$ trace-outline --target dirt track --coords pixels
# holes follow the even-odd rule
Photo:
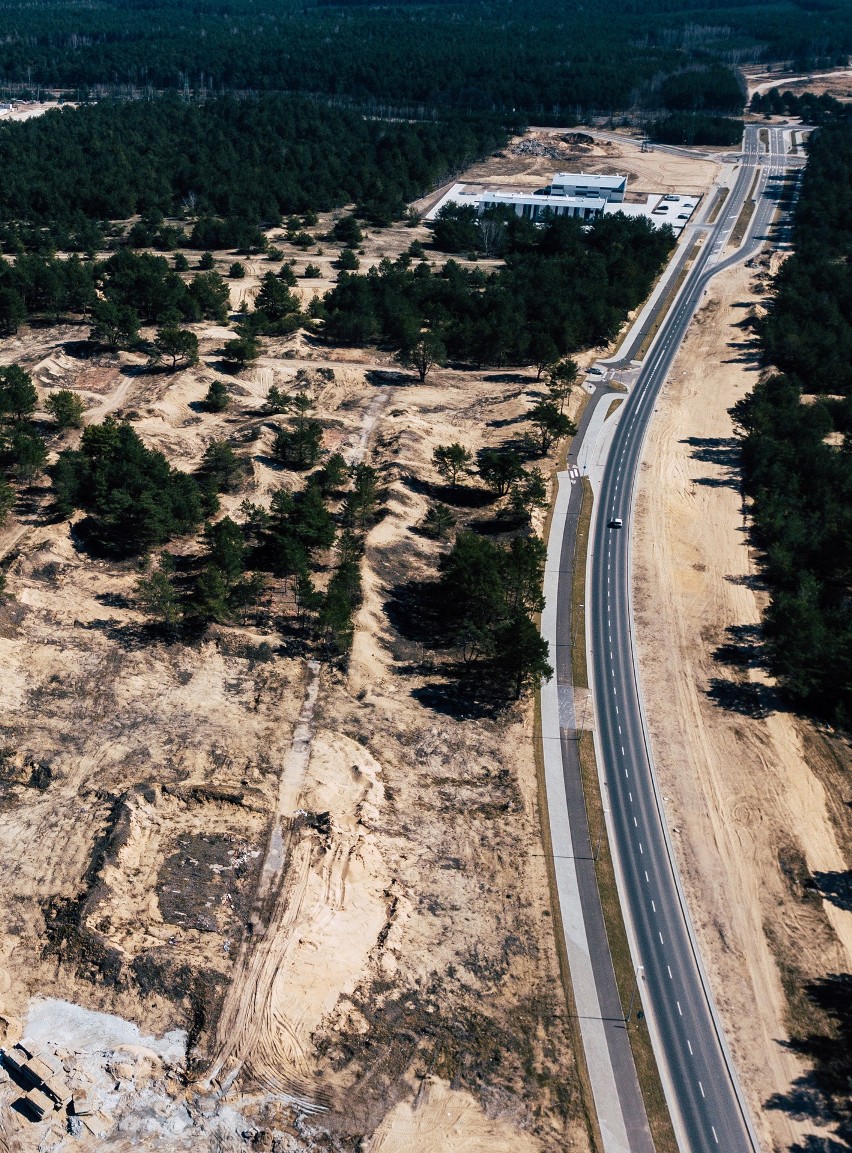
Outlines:
[[[399,583],[434,577],[441,546],[412,531],[427,510],[433,446],[461,438],[473,449],[504,438],[537,396],[533,374],[440,372],[424,386],[400,376],[390,359],[346,349],[332,355],[300,337],[269,343],[264,357],[232,383],[232,405],[224,415],[205,414],[197,405],[216,369],[220,330],[199,325],[202,364],[174,375],[145,373],[138,354],[82,360],[66,351],[78,329],[39,330],[6,343],[2,355],[28,367],[42,392],[68,386],[85,399],[90,420],[116,413],[184,470],[194,468],[210,440],[228,437],[250,464],[242,491],[223,496],[223,512],[234,514],[244,496],[262,503],[287,478],[269,457],[274,422],[259,420],[259,406],[273,382],[288,390],[300,367],[334,367],[334,379],[310,376],[328,447],[356,460],[367,449],[387,488],[387,513],[367,538],[365,593],[349,675],[324,669],[314,715],[300,717],[310,671],[279,647],[271,621],[288,606],[275,592],[266,624],[219,626],[189,647],[147,637],[134,594],[138,568],[88,556],[64,523],[45,524],[37,509],[4,525],[0,546],[13,558],[0,625],[4,696],[0,871],[5,878],[0,945],[2,1041],[13,1042],[31,1027],[38,995],[48,989],[73,1011],[115,1013],[153,1035],[190,1028],[195,1062],[188,1087],[171,1058],[98,1045],[98,1020],[52,1044],[73,1082],[95,1087],[104,1131],[119,1151],[153,1140],[165,1150],[243,1148],[239,1134],[255,1130],[264,1149],[345,1149],[371,1134],[388,1151],[411,1139],[536,1151],[587,1149],[549,919],[547,882],[539,834],[530,705],[499,719],[457,718],[423,705],[413,694],[435,681],[427,660],[390,626],[385,606]],[[63,1149],[74,1137],[12,1116],[10,1138],[23,1149]]]
[[[533,373],[435,372],[425,386],[400,376],[390,357],[370,351],[327,349],[302,336],[267,341],[263,357],[231,383],[232,405],[224,415],[206,414],[199,402],[218,370],[225,329],[199,324],[202,364],[174,375],[145,373],[141,354],[80,359],[74,344],[84,333],[74,326],[26,331],[3,345],[0,360],[22,362],[44,393],[63,386],[79,392],[92,420],[123,417],[180,469],[194,469],[211,440],[228,438],[248,460],[245,485],[222,499],[222,512],[234,515],[243,497],[264,504],[277,486],[302,483],[275,467],[269,451],[275,425],[259,409],[271,384],[290,390],[297,370],[308,370],[327,449],[376,465],[386,490],[386,514],[367,536],[363,597],[348,674],[323,669],[315,710],[304,713],[309,671],[277,641],[274,617],[293,608],[273,590],[266,621],[217,627],[193,647],[150,642],[134,597],[137,568],[90,558],[63,524],[44,524],[36,503],[4,527],[0,545],[12,558],[8,603],[0,612],[0,651],[5,669],[0,873],[7,882],[2,904],[0,1022],[6,1042],[22,1035],[46,987],[84,1020],[57,1043],[73,1079],[89,1080],[100,1096],[112,1148],[242,1150],[244,1131],[261,1150],[350,1150],[357,1139],[378,1153],[439,1148],[506,1153],[586,1152],[587,1144],[550,923],[549,896],[540,836],[530,704],[499,717],[460,716],[443,707],[435,654],[397,628],[390,610],[418,580],[433,580],[442,546],[417,532],[437,479],[429,462],[434,446],[460,439],[473,451],[511,437],[539,394]],[[99,1051],[97,1010],[118,1014],[152,1034],[191,1028],[192,1075],[148,1046]],[[686,161],[665,172],[629,145],[600,148],[587,166],[628,168],[649,192],[705,182],[716,169]],[[364,237],[362,268],[428,238],[425,228],[398,227]],[[333,248],[305,254],[288,248],[280,230],[272,236],[301,271],[311,261],[322,275],[297,285],[305,301],[334,282]],[[60,1150],[75,1138],[12,1120],[9,1142]],[[509,156],[477,169],[482,178],[537,180],[537,162]],[[249,257],[244,279],[232,283],[232,303],[253,295],[270,262]],[[457,510],[461,519],[490,514],[475,507]],[[225,272],[234,255],[221,253],[216,266]]]

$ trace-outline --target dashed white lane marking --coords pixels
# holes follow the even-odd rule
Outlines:
[[[656,908],[655,903],[652,898],[651,903],[653,912],[656,913]]]
[[[667,969],[670,979],[674,980],[673,979],[673,975],[671,969],[669,965],[667,965]]]
[[[634,824],[638,829],[638,822],[636,817],[634,816]]]
[[[621,752],[623,756],[626,755],[625,752],[624,746],[622,744],[621,748]]]
[[[714,1141],[715,1141],[717,1145],[719,1143],[715,1128],[711,1125],[711,1131],[713,1135],[714,1139]]]
[[[687,1044],[689,1051],[690,1055],[694,1055],[690,1041],[687,1038]]]
[[[640,854],[643,854],[642,842],[639,842],[639,846]]]
[[[678,1009],[679,1015],[683,1016],[681,1007],[679,1001],[675,1001]]]
[[[631,803],[633,803],[632,792],[629,791],[629,798]]]
[[[702,1098],[706,1099],[706,1095],[703,1089],[703,1085],[699,1079],[698,1084],[699,1088],[701,1092]]]
[[[647,870],[644,870],[645,880],[646,878],[646,883],[649,883],[649,878]]]

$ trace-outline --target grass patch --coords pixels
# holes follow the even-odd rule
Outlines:
[[[606,831],[592,733],[582,729],[579,733],[579,758],[590,836],[594,844],[601,843],[595,864],[597,881],[620,998],[625,1014],[630,1003],[635,977],[615,879],[615,874]],[[678,1153],[677,1144],[644,1017],[638,1022],[636,1015],[641,1009],[641,996],[637,992],[633,1016],[628,1028],[637,1074],[657,1153]],[[578,520],[572,593],[572,675],[575,688],[588,688],[585,634],[586,593],[585,582],[587,553],[593,503],[593,493],[589,479],[584,476],[581,508]],[[616,399],[611,402],[607,416],[622,402]]]
[[[727,199],[730,190],[726,187],[721,187],[718,191],[717,196],[710,214],[706,223],[711,224],[715,223],[717,219],[722,207]]]
[[[582,1039],[565,944],[565,935],[556,883],[545,778],[541,731],[540,694],[535,697],[534,745],[537,785],[539,822],[546,865],[555,943],[561,980],[566,1003],[583,1115],[593,1153],[606,1153],[598,1122]],[[555,483],[556,473],[565,469],[573,437],[560,445],[551,475]],[[543,526],[543,540],[548,541],[554,512],[556,491],[554,484],[553,496]],[[591,396],[584,392],[574,418],[578,426]],[[585,539],[588,540],[592,498],[590,482],[584,479],[583,484],[588,487],[588,512],[586,518]],[[587,492],[584,487],[584,505]],[[536,621],[540,628],[540,616]]]
[[[595,864],[596,875],[617,984],[623,1011],[627,1012],[634,989],[635,975],[616,885],[615,872],[605,825],[592,733],[583,730],[579,738],[579,753],[584,793],[591,836],[596,844],[600,836],[600,847]],[[628,1033],[656,1153],[678,1153],[678,1147],[658,1070],[642,1005],[640,987],[633,1004],[633,1014],[628,1027]],[[640,1010],[644,1017],[636,1019]]]
[[[658,313],[653,325],[645,337],[636,355],[636,359],[643,358],[662,324],[668,314],[672,304],[684,281],[695,259],[699,241],[695,241],[683,266],[667,295]]]
[[[589,477],[583,477],[581,482],[582,486],[582,500],[578,521],[575,545],[572,593],[572,680],[575,688],[588,688],[585,627],[586,623],[585,595],[586,561],[593,503],[593,495]]]
[[[567,465],[567,459],[574,438],[572,437],[561,442],[557,450],[556,459],[551,468],[550,479],[553,484],[552,498],[546,514],[542,529],[542,539],[546,542],[548,541],[554,512],[556,495],[556,477],[557,473],[566,469]],[[583,390],[576,413],[573,418],[578,427],[591,396]]]
[[[767,128],[763,128],[759,130],[759,137],[760,141],[768,151],[769,147],[769,132]]]
[[[756,173],[749,193],[730,236],[726,247],[738,247],[742,242],[756,208],[756,204],[752,198],[759,178],[759,173]]]
[[[618,398],[611,401],[608,407],[607,411],[605,415],[604,420],[608,419],[617,408],[623,403],[622,399]]]
[[[626,1013],[633,992],[634,972],[620,905],[604,819],[592,733],[584,730],[579,733],[579,757],[590,835],[600,846],[595,866],[598,886],[622,1007]],[[535,715],[535,758],[538,786],[540,827],[547,867],[551,909],[561,978],[569,1011],[571,1032],[584,1115],[593,1149],[602,1153],[603,1146],[591,1089],[564,941],[564,930],[556,885],[545,781],[541,733],[540,699],[537,695]],[[637,993],[628,1030],[639,1082],[655,1147],[657,1153],[679,1153],[644,1017],[637,1021],[637,1013],[642,1011],[641,994]],[[585,631],[585,569],[594,497],[589,479],[585,476],[582,480],[582,497],[577,529],[572,590],[572,677],[575,688],[588,688]],[[623,401],[616,398],[610,404],[607,416]],[[552,505],[547,518],[548,530],[553,512]]]

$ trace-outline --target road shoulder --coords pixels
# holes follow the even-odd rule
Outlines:
[[[800,948],[799,965],[815,975],[850,961],[852,915],[821,901],[804,902],[790,879],[792,861],[812,871],[848,868],[821,781],[809,764],[797,721],[771,708],[772,689],[750,658],[762,597],[745,535],[729,409],[757,380],[756,355],[749,327],[754,270],[740,266],[717,277],[675,362],[649,433],[640,479],[634,549],[634,598],[643,692],[658,773],[688,901],[713,991],[751,1108],[767,1146],[783,1145],[819,1130],[811,1123],[765,1107],[772,1094],[787,1094],[803,1067],[779,1042],[788,1036],[788,1008],[777,953]]]

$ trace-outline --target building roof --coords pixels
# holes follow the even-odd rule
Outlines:
[[[606,175],[585,173],[560,172],[553,175],[550,186],[568,185],[604,189],[619,189],[626,184],[627,177],[623,175]]]
[[[512,192],[490,189],[476,197],[479,203],[516,204],[529,204],[544,207],[552,206],[562,208],[572,206],[581,209],[602,210],[607,202],[604,198],[584,197],[573,197],[555,194],[551,195],[532,192]]]

